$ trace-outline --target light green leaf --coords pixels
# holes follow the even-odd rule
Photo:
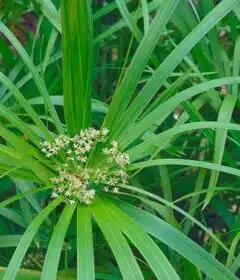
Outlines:
[[[85,279],[94,280],[95,278],[94,258],[93,245],[92,227],[91,218],[91,212],[89,207],[78,205],[77,210],[77,278],[78,280]]]
[[[65,207],[55,227],[49,243],[47,253],[45,259],[41,277],[41,280],[43,280],[56,279],[58,268],[61,253],[65,236],[72,217],[76,207],[76,205],[71,205],[69,204],[65,206]]]
[[[115,223],[106,209],[101,202],[100,198],[95,198],[94,204],[91,207],[93,215],[96,221],[104,235],[115,257],[118,264],[123,277],[123,279],[130,280],[142,280],[144,279],[142,275],[141,271],[131,250],[125,238],[121,232],[119,225]]]
[[[63,200],[63,198],[59,197],[48,205],[32,222],[26,230],[20,241],[8,266],[8,267],[5,272],[3,278],[3,280],[11,280],[15,279],[16,276],[19,268],[27,250],[31,243],[39,228],[43,222],[47,217]]]
[[[146,233],[127,215],[124,213],[117,207],[106,199],[102,199],[102,202],[107,212],[109,212],[113,215],[113,219],[119,224],[122,230],[136,247],[140,252],[148,263],[153,271],[157,277],[157,279],[166,279],[172,280],[176,279],[180,280],[180,279],[167,259],[160,249]]]
[[[167,0],[165,5],[159,9],[150,27],[148,32],[141,42],[130,63],[120,85],[114,95],[110,106],[109,111],[105,120],[104,125],[109,128],[115,127],[117,126],[116,119],[118,122],[120,117],[127,107],[130,99],[135,90],[136,86],[153,51],[153,50],[157,43],[160,35],[177,5],[179,1],[171,0]]]
[[[64,100],[64,109],[65,117],[69,134],[73,135],[79,132],[83,128],[91,126],[91,102],[92,86],[93,64],[93,30],[91,4],[91,0],[74,0],[70,2],[66,0],[61,1],[62,22],[63,30],[62,38],[63,48],[63,78]]]
[[[214,153],[213,162],[217,164],[221,164],[222,162],[223,156],[224,154],[228,131],[227,129],[217,129],[216,132],[215,138]],[[220,109],[218,117],[218,122],[223,123],[225,122],[227,125],[231,120],[232,114],[237,100],[237,96],[227,95],[224,100]],[[218,180],[219,174],[220,173],[216,171],[212,171],[211,174],[208,189],[209,191],[206,196],[203,208],[205,208],[209,202],[210,202],[215,190]]]

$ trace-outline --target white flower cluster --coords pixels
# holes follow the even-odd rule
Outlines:
[[[93,189],[89,189],[90,170],[88,169],[79,169],[78,173],[73,173],[73,174],[66,170],[66,165],[65,168],[58,168],[59,176],[54,178],[53,177],[51,181],[57,186],[53,189],[52,196],[52,198],[56,198],[60,195],[63,195],[70,204],[74,204],[77,200],[81,203],[90,204],[95,195],[95,190]]]
[[[109,155],[108,162],[114,162],[120,166],[123,167],[126,165],[130,164],[130,159],[128,154],[119,152],[118,147],[118,143],[116,141],[112,141],[111,144],[111,148],[107,148],[103,149],[103,153],[107,155]]]
[[[45,153],[46,157],[56,156],[61,152],[65,154],[67,161],[59,166],[57,168],[58,176],[51,179],[52,182],[55,186],[52,193],[52,198],[56,198],[60,195],[65,196],[65,201],[71,204],[78,202],[83,203],[88,205],[92,203],[95,195],[95,189],[91,188],[92,184],[97,184],[102,187],[102,190],[106,192],[111,191],[115,193],[119,192],[118,184],[127,182],[128,178],[126,171],[126,165],[130,164],[130,159],[128,154],[119,152],[118,142],[112,140],[110,147],[103,148],[102,152],[105,156],[105,163],[101,166],[105,167],[95,169],[87,167],[86,165],[89,155],[96,143],[101,142],[105,142],[109,131],[105,127],[100,131],[93,128],[89,128],[84,130],[83,130],[72,138],[64,135],[61,135],[54,139],[51,143],[46,141],[41,143],[41,151]]]
[[[89,128],[80,132],[80,134],[75,136],[71,138],[65,135],[60,135],[54,139],[52,143],[45,141],[40,143],[41,151],[45,153],[47,158],[57,154],[62,150],[68,148],[66,151],[69,159],[74,159],[74,158],[83,162],[86,162],[85,154],[90,151],[96,142],[104,142],[109,131],[104,127],[101,132],[93,128]]]

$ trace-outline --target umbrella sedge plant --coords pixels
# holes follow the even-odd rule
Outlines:
[[[27,226],[18,221],[24,228],[24,234],[9,237],[16,248],[7,267],[1,267],[0,274],[3,280],[24,279],[40,279],[44,280],[61,279],[170,279],[204,279],[237,280],[235,273],[239,267],[235,253],[237,239],[229,249],[205,224],[194,218],[195,209],[201,206],[204,210],[219,190],[218,183],[220,173],[240,176],[240,172],[225,150],[226,142],[230,137],[232,142],[239,146],[239,136],[240,126],[231,118],[238,103],[238,86],[240,82],[237,51],[239,47],[239,39],[235,44],[235,53],[229,75],[223,65],[223,52],[216,37],[216,25],[230,13],[239,15],[239,0],[224,0],[215,6],[212,1],[202,1],[199,12],[186,1],[141,1],[135,13],[128,12],[127,2],[116,0],[93,14],[91,0],[61,0],[61,20],[57,10],[51,1],[38,1],[43,15],[51,22],[53,29],[51,44],[55,44],[58,34],[62,36],[63,97],[58,96],[65,115],[58,109],[43,79],[28,53],[4,22],[0,22],[0,31],[12,45],[23,62],[36,86],[47,117],[43,119],[35,109],[36,102],[25,97],[18,85],[4,73],[0,73],[0,81],[10,97],[14,99],[25,113],[27,119],[2,100],[0,106],[1,121],[0,126],[0,165],[1,179],[9,175],[22,191],[0,202],[1,209],[10,210],[12,204],[18,202],[24,207],[23,200],[27,198],[29,205],[37,211],[34,218],[30,218]],[[103,40],[125,26],[130,30],[132,37],[123,68],[108,106],[92,98],[94,75],[94,59],[97,46]],[[181,199],[192,198],[189,210],[184,210],[173,201],[169,166],[197,168],[196,189]],[[182,154],[169,150],[176,139],[183,135],[189,136],[194,131],[201,131],[203,136],[200,145],[203,149],[207,141],[213,150],[213,161],[205,161],[205,152],[201,152],[197,160],[187,158]],[[184,37],[178,44],[173,43],[174,49],[164,57],[158,56],[159,38],[170,22],[178,23]],[[226,266],[216,258],[214,254],[191,240],[188,234],[193,223],[205,232],[227,258]],[[139,180],[139,175],[150,168],[158,171],[163,187],[163,196],[153,192]],[[40,271],[23,269],[22,265],[29,247],[42,247],[44,242],[44,253],[42,265],[35,260],[40,267]],[[97,35],[94,31],[97,19],[103,17],[118,7],[122,17],[120,23]],[[217,115],[216,121],[206,121],[199,109],[208,102]],[[166,129],[165,123],[180,104],[184,111],[178,121]],[[93,110],[102,110],[106,117],[96,126],[93,121]],[[108,251],[103,251],[99,262],[100,251],[94,247],[99,238],[107,244]],[[184,11],[189,13],[189,31],[179,21]],[[180,88],[193,72],[199,78],[182,89]],[[223,86],[228,88],[230,93],[221,99],[216,89]],[[175,74],[175,69],[182,74],[173,84],[168,85],[168,78]],[[100,268],[101,258],[106,258],[101,265],[115,267],[110,275]],[[33,197],[41,192],[45,207],[39,206]],[[201,58],[201,68],[191,58],[190,53]],[[206,78],[204,72],[214,71],[215,78]],[[202,189],[208,171],[208,188]],[[66,242],[72,237],[71,248],[66,250]],[[143,31],[136,22],[143,17]],[[49,53],[47,59],[43,62],[45,71],[50,59]],[[109,257],[112,253],[114,260],[110,266]],[[203,194],[203,202],[196,198]],[[151,75],[144,76],[147,68]],[[42,241],[43,228],[46,239]],[[222,165],[223,160],[229,164]]]

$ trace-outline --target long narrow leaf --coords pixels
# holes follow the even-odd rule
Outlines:
[[[63,199],[63,198],[59,197],[48,205],[33,221],[29,226],[25,232],[21,240],[18,245],[17,249],[16,249],[7,269],[4,274],[3,279],[4,280],[11,280],[15,279],[16,276],[19,268],[27,250],[31,243],[36,233],[40,226],[50,213],[60,204]]]
[[[213,162],[217,164],[221,164],[222,163],[223,155],[225,150],[225,146],[227,138],[228,130],[226,129],[217,129],[216,132],[214,150],[214,155]],[[228,124],[230,122],[235,105],[237,100],[236,96],[235,96],[230,95],[226,96],[222,104],[218,117],[218,121],[224,123],[224,122]],[[212,170],[208,188],[209,192],[207,193],[203,207],[207,207],[205,206],[210,202],[213,195],[218,182],[219,172],[215,171],[213,171]]]
[[[157,279],[170,279],[168,280],[180,279],[167,259],[160,249],[146,233],[136,224],[134,222],[131,218],[126,215],[117,207],[113,204],[109,203],[108,199],[103,199],[102,202],[106,208],[107,212],[110,212],[119,224],[121,226],[122,230],[141,253],[146,260],[147,261],[157,277]]]
[[[63,132],[63,130],[61,126],[59,118],[55,109],[53,105],[51,104],[47,90],[45,85],[36,68],[31,60],[29,56],[21,44],[10,30],[1,22],[0,23],[0,30],[12,44],[15,48],[32,74],[34,80],[38,89],[44,100],[46,107],[54,122],[56,127],[59,132]]]
[[[76,205],[72,205],[68,204],[70,205],[66,205],[55,227],[50,241],[45,259],[44,265],[41,277],[41,280],[43,280],[56,279],[60,257],[61,252],[63,245],[64,240],[67,230],[76,207]]]
[[[79,205],[77,209],[77,279],[79,280],[84,279],[95,280],[94,263],[93,240],[92,232],[91,213],[90,209],[88,207],[82,206]]]
[[[208,275],[216,280],[236,280],[237,277],[210,255],[210,254],[179,231],[159,218],[125,203],[120,202],[118,205],[130,216],[144,228],[148,232],[152,235],[157,238],[188,259]]]
[[[164,6],[159,9],[146,35],[141,42],[128,68],[124,77],[113,98],[107,117],[105,121],[105,126],[111,127],[115,120],[118,120],[119,118],[125,110],[132,95],[148,61],[151,55],[153,50],[157,43],[160,35],[177,5],[179,1],[171,0],[167,0]]]
[[[63,77],[64,99],[64,107],[65,117],[69,133],[72,135],[78,133],[81,128],[85,128],[91,125],[91,100],[92,86],[93,64],[92,58],[93,56],[93,34],[92,21],[91,0],[74,0],[70,2],[67,0],[61,2],[62,19],[63,33],[62,37],[63,47]]]
[[[123,279],[136,280],[142,280],[144,279],[142,275],[141,271],[127,242],[125,238],[121,232],[119,226],[115,223],[111,222],[111,217],[109,217],[109,214],[103,206],[101,200],[96,197],[94,203],[92,207],[92,211],[95,219],[102,231],[115,257],[118,264],[123,277]]]
[[[121,100],[118,100],[118,106],[123,107],[121,114],[123,116],[117,115],[120,119],[119,123],[115,123],[116,130],[113,137],[117,137],[120,133],[125,134],[128,127],[130,125],[137,119],[150,102],[156,93],[163,83],[171,73],[182,60],[188,53],[204,36],[211,28],[235,7],[239,0],[224,0],[206,16],[198,26],[184,39],[164,61],[160,66],[155,72],[141,91],[134,100],[129,107],[127,111],[124,115],[122,114],[126,107],[126,106],[122,104]],[[126,88],[126,90],[130,96],[126,99],[128,103],[133,93]],[[121,95],[126,97],[126,94]],[[114,108],[116,113],[118,111]],[[134,135],[135,131],[131,133]]]

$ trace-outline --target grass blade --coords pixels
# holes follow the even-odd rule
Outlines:
[[[217,164],[221,164],[222,162],[223,156],[224,154],[228,131],[227,129],[217,129],[216,132],[214,150],[214,155],[213,162]],[[218,122],[224,123],[224,122],[228,124],[231,120],[232,114],[237,100],[236,96],[231,95],[227,95],[229,96],[226,96],[222,104],[218,117]],[[205,201],[203,207],[204,208],[210,203],[211,199],[212,198],[218,181],[219,174],[220,173],[216,171],[212,171],[211,174],[208,189],[209,190],[206,196]]]
[[[132,124],[140,115],[150,102],[156,93],[163,83],[177,66],[184,58],[188,53],[207,33],[213,27],[227,14],[236,6],[238,0],[224,0],[211,11],[191,33],[180,43],[164,61],[160,66],[155,72],[131,104],[125,114],[122,114],[126,108],[125,103],[123,105],[121,100],[118,100],[117,106],[121,107],[124,106],[122,110],[121,108],[121,115],[116,114],[120,121],[115,123],[117,127],[116,131],[114,133],[115,138],[119,136],[120,133],[125,135],[127,130],[133,129],[128,127],[132,125]],[[132,91],[128,91],[128,88],[125,88],[129,95],[126,99],[127,103],[130,99],[133,93]],[[137,129],[131,132],[131,134],[135,135]],[[138,131],[138,135],[143,133],[144,131],[140,130],[142,131]],[[126,94],[122,94],[122,98],[126,98]],[[117,112],[117,108],[114,108],[115,112]],[[135,56],[139,55],[136,51]],[[159,117],[162,113],[158,114],[158,118]],[[134,75],[132,75],[131,78],[132,80]],[[147,118],[146,116],[145,122]]]
[[[16,276],[19,268],[27,250],[31,243],[36,233],[40,226],[50,213],[60,204],[63,199],[63,198],[59,197],[59,198],[50,203],[32,222],[27,229],[22,237],[22,238],[18,245],[10,262],[8,267],[5,272],[3,278],[3,280],[11,280],[15,279]]]
[[[154,48],[158,41],[160,35],[177,5],[178,1],[171,0],[167,0],[165,5],[159,9],[150,27],[148,32],[141,42],[126,72],[120,85],[115,93],[106,119],[105,120],[105,126],[111,128],[113,124],[118,125],[114,121],[119,119],[122,114],[125,110],[128,105],[130,99],[135,90],[137,84],[152,53]]]
[[[92,86],[93,64],[92,58],[93,56],[93,35],[91,1],[89,0],[75,0],[70,2],[65,0],[61,3],[63,34],[62,38],[63,48],[63,77],[64,99],[64,110],[68,131],[72,135],[79,133],[80,129],[88,127],[91,125],[91,100]]]
[[[106,199],[102,199],[103,204],[107,211],[111,213],[116,221],[120,226],[122,230],[136,247],[140,252],[146,260],[157,277],[159,279],[180,280],[180,279],[167,259],[160,249],[146,233],[136,224],[134,222],[129,216],[124,213],[117,207]]]
[[[22,237],[22,235],[0,235],[0,248],[6,248],[13,247],[17,247]]]
[[[166,165],[176,165],[191,166],[213,170],[237,176],[240,176],[240,170],[238,169],[225,166],[218,164],[211,163],[207,162],[193,160],[179,159],[159,159],[155,160],[149,160],[149,161],[132,164],[130,165],[128,169],[131,170],[135,170],[140,168],[142,169],[143,168],[155,166]]]
[[[148,232],[152,235],[160,240],[185,257],[193,263],[208,275],[216,280],[235,280],[238,278],[227,269],[207,252],[202,248],[187,237],[182,233],[159,218],[142,210],[136,208],[126,203],[119,202],[118,206],[123,210],[137,222],[141,226]]]
[[[125,238],[121,232],[119,225],[112,220],[110,215],[104,206],[99,198],[95,198],[94,204],[91,209],[95,219],[100,228],[104,235],[115,257],[118,264],[123,277],[123,279],[136,280],[144,280],[143,276],[134,256]]]
[[[124,135],[120,139],[122,148],[126,148],[130,144],[139,137],[150,127],[156,122],[159,125],[167,118],[176,107],[184,101],[203,92],[225,84],[227,85],[229,84],[240,83],[240,77],[230,77],[226,78],[217,79],[202,83],[189,88],[172,97],[165,102],[160,105],[154,110],[145,117],[134,126],[134,128],[132,124],[129,128],[125,127],[122,134]],[[142,103],[146,103],[145,97]]]
[[[91,213],[90,208],[82,206],[79,205],[77,209],[77,278],[78,280],[85,279],[94,280],[95,278],[94,258],[93,245],[92,227],[91,218]]]
[[[41,280],[43,280],[56,279],[60,257],[65,236],[72,217],[76,207],[76,205],[72,205],[68,204],[69,205],[66,205],[54,229],[48,248],[44,263],[43,272],[42,270]]]
[[[27,67],[32,74],[34,80],[38,89],[44,100],[47,109],[53,120],[56,127],[59,132],[63,132],[63,130],[58,116],[56,111],[49,98],[49,95],[44,83],[39,74],[31,59],[27,53],[24,48],[11,31],[1,22],[0,23],[0,32],[2,32],[5,37],[9,40],[16,50],[21,57]]]

